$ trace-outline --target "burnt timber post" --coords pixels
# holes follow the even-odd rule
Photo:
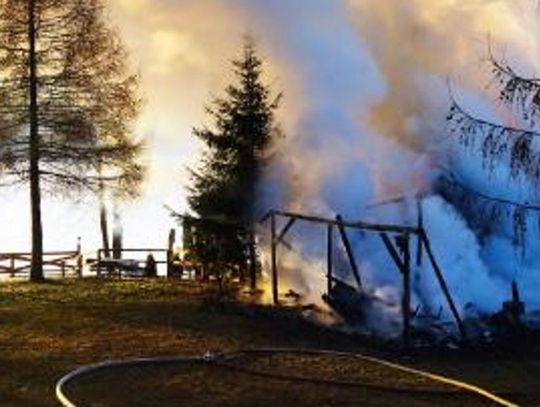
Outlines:
[[[410,303],[411,298],[410,291],[411,258],[410,253],[410,238],[409,234],[405,234],[398,237],[403,255],[403,267],[402,271],[403,283],[402,311],[403,323],[403,341],[406,347],[408,347],[410,343],[410,315],[411,317],[410,308],[411,310]]]
[[[410,234],[408,233],[401,234],[395,237],[396,248],[387,233],[381,233],[380,235],[387,250],[401,274],[403,287],[402,298],[402,315],[403,327],[402,336],[404,345],[408,347],[409,343],[411,326],[410,321],[411,314],[410,311],[411,307],[410,304],[411,300],[410,289],[411,262],[410,243]]]
[[[421,196],[418,196],[416,201],[417,209],[417,226],[418,230],[423,230],[423,223],[424,225],[423,216],[423,210]],[[423,248],[422,239],[420,233],[417,233],[417,242],[416,265],[418,266],[422,266]]]
[[[357,264],[354,255],[352,248],[343,224],[343,220],[341,216],[337,214],[336,218],[338,229],[340,233],[347,255],[353,272],[353,275],[358,286],[358,288],[362,286],[361,280]]]
[[[419,233],[424,244],[425,249],[442,291],[450,308],[452,314],[456,322],[461,335],[463,340],[467,340],[466,332],[465,328],[460,316],[454,303],[447,285],[440,268],[436,260],[431,248],[430,242],[424,229],[420,229]]]
[[[332,271],[333,265],[333,227],[330,223],[327,227],[327,293],[329,297],[332,289],[333,275],[333,269]]]
[[[249,246],[250,280],[250,286],[252,290],[256,290],[257,286],[257,264],[255,246],[255,233],[252,229],[249,233]]]
[[[279,301],[278,300],[278,280],[277,261],[277,257],[276,226],[276,214],[272,212],[271,217],[271,257],[272,279],[272,293],[273,301],[274,305],[278,305]]]

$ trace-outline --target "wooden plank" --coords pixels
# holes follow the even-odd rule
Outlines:
[[[155,248],[124,248],[122,249],[118,249],[119,251],[124,252],[159,252],[166,253],[167,251],[167,249]],[[104,250],[102,249],[101,249],[99,250]]]
[[[14,254],[10,256],[12,257],[11,258],[16,260],[21,261],[31,262],[31,257],[30,255]]]
[[[327,229],[327,294],[330,295],[333,285],[333,246],[333,226],[328,224]]]
[[[389,253],[401,274],[403,274],[405,270],[405,266],[401,258],[401,257],[395,248],[391,240],[387,234],[385,233],[380,233],[380,235],[385,246],[388,252]]]
[[[271,217],[271,256],[272,278],[272,291],[273,301],[274,305],[278,305],[279,301],[278,292],[278,282],[277,259],[277,255],[276,250],[277,252],[276,235],[276,216],[273,214]]]
[[[256,247],[255,234],[251,231],[249,234],[249,246],[250,278],[250,286],[251,290],[256,290],[257,286],[257,266],[256,251]]]
[[[275,215],[306,221],[324,224],[329,224],[363,230],[384,232],[407,233],[418,233],[418,228],[410,226],[406,226],[385,224],[377,224],[359,221],[353,222],[333,219],[329,219],[317,216],[307,215],[282,211],[271,211]]]
[[[81,247],[81,239],[80,235],[77,239],[77,251],[76,249],[77,255],[77,263],[76,272],[78,276],[78,277],[82,278],[83,264],[83,257]]]
[[[96,271],[97,277],[101,277],[101,257],[102,249],[98,249],[97,254],[97,262],[96,267],[97,267]]]
[[[276,240],[276,245],[278,245],[283,242],[283,240],[288,231],[289,231],[296,221],[298,219],[292,218],[290,218],[285,226],[279,234]]]
[[[336,218],[338,230],[339,230],[341,237],[343,243],[353,272],[353,275],[359,288],[362,286],[359,270],[356,262],[352,248],[343,224],[341,216],[337,214]]]
[[[6,257],[15,256],[22,256],[31,257],[31,253],[27,252],[2,252],[4,253],[0,253],[0,256],[8,256]],[[43,255],[46,256],[69,255],[75,253],[77,253],[73,251],[54,251],[50,252],[44,252]]]
[[[372,209],[377,208],[383,206],[406,202],[408,198],[404,196],[398,196],[400,197],[391,198],[384,200],[372,203],[366,206],[366,209]]]
[[[59,251],[55,252],[45,252],[43,253],[44,257],[51,256],[66,256],[73,257],[77,255],[78,254],[77,251]]]
[[[410,344],[410,334],[411,326],[410,322],[411,310],[410,301],[411,303],[410,286],[411,257],[410,254],[410,236],[406,234],[401,237],[403,240],[402,248],[403,256],[403,270],[402,274],[403,278],[403,288],[402,307],[403,329],[403,343],[407,348]]]
[[[419,195],[416,202],[417,206],[417,226],[419,230],[423,230],[424,221],[423,220],[423,208],[421,198]],[[420,235],[418,232],[417,237],[417,244],[416,261],[416,265],[421,267],[423,260],[422,262],[423,256],[423,249],[422,240]]]
[[[455,320],[461,335],[464,340],[467,338],[466,331],[460,316],[454,303],[447,285],[442,272],[436,260],[431,248],[430,242],[425,231],[421,230],[421,236],[425,250],[436,276],[452,314]]]

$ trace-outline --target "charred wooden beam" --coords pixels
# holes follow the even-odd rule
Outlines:
[[[388,199],[372,203],[366,206],[366,209],[372,209],[377,208],[383,206],[396,204],[401,203],[403,203],[407,201],[407,197],[403,196],[399,196],[397,197]]]
[[[270,219],[271,217],[275,212],[274,210],[269,210],[259,221],[259,223],[264,223]]]
[[[411,301],[410,288],[411,260],[410,251],[410,236],[407,234],[399,237],[401,240],[400,244],[403,256],[403,267],[402,271],[403,283],[402,309],[403,327],[403,341],[405,346],[408,347],[410,342],[410,331],[411,327],[410,324],[411,310],[410,303]]]
[[[250,240],[249,245],[249,251],[250,273],[250,286],[252,290],[256,290],[257,286],[257,269],[256,250],[255,246],[256,244],[255,239],[255,235],[252,231],[249,235]]]
[[[119,249],[119,251],[124,252],[158,252],[165,253],[169,250],[168,249],[154,248],[121,248],[123,249]],[[104,249],[98,249],[102,252],[104,252]]]
[[[423,208],[422,204],[421,197],[417,197],[417,226],[419,230],[423,230],[424,223],[423,216]],[[419,233],[417,236],[417,241],[416,264],[417,266],[421,266],[423,262],[423,247],[421,238]]]
[[[328,224],[327,229],[327,292],[329,296],[332,290],[333,282],[333,243],[333,226]]]
[[[289,212],[272,210],[260,220],[263,222],[269,219],[273,215],[297,219],[310,222],[340,226],[347,228],[352,228],[369,231],[382,232],[408,233],[417,234],[419,231],[417,227],[386,224],[378,224],[359,221],[354,222],[334,219],[330,219],[317,216],[307,215]]]
[[[444,295],[463,339],[466,340],[467,337],[465,328],[453,300],[441,270],[436,260],[431,248],[430,242],[424,230],[421,230],[420,233],[426,252]]]
[[[410,327],[411,313],[410,298],[411,300],[410,289],[411,259],[410,250],[410,235],[406,234],[400,235],[396,237],[396,241],[401,254],[398,252],[389,236],[385,233],[381,233],[380,235],[385,246],[388,252],[399,270],[402,277],[403,290],[402,295],[402,313],[403,329],[402,334],[404,346],[408,347],[410,338]]]
[[[295,218],[290,218],[287,223],[279,234],[276,240],[276,245],[278,245],[281,243],[286,243],[284,240],[284,238],[287,233],[291,228],[293,226],[297,219]],[[289,243],[288,246],[290,247]]]
[[[344,245],[346,253],[350,263],[352,271],[358,287],[362,286],[359,270],[357,265],[351,245],[344,226],[343,221],[340,215],[337,215],[336,218],[337,226],[341,236],[342,241]]]
[[[277,305],[279,301],[278,294],[278,282],[277,259],[277,255],[276,232],[276,217],[273,213],[270,219],[271,221],[271,257],[272,279],[272,289],[273,301],[274,305]]]
[[[385,246],[388,252],[392,258],[394,262],[398,268],[401,274],[403,274],[405,266],[404,263],[399,254],[395,248],[390,238],[387,233],[380,233],[380,235]]]

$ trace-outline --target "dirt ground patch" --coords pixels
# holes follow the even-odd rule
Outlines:
[[[387,353],[359,339],[313,326],[297,318],[276,316],[272,313],[248,313],[234,309],[220,309],[204,306],[206,294],[197,284],[164,280],[120,281],[76,280],[41,284],[21,283],[0,284],[0,404],[18,406],[56,406],[54,383],[64,374],[81,365],[108,359],[170,355],[199,355],[207,351],[230,351],[243,348],[266,347],[300,347],[343,350],[376,354]],[[87,401],[115,393],[134,396],[139,388],[135,404],[127,403],[115,404],[116,396],[101,405],[205,405],[212,404],[239,405],[266,405],[293,401],[299,405],[318,404],[334,405],[333,400],[345,405],[362,401],[362,405],[396,405],[404,396],[379,391],[258,377],[244,372],[205,366],[193,366],[189,368],[179,367],[140,372],[106,373],[80,384],[80,390]],[[457,377],[489,389],[513,394],[514,399],[526,405],[539,405],[540,362],[529,358],[501,357],[485,354],[474,357],[460,354],[424,355],[402,357],[396,354],[384,355],[402,363]],[[293,357],[276,360],[261,359],[251,366],[263,370],[272,365],[278,373],[296,370],[305,375],[323,375],[340,379],[356,373],[358,380],[392,384],[400,378],[393,373],[370,367],[351,366],[345,359],[338,362],[314,358],[307,360]],[[476,400],[446,396],[417,395],[407,405],[451,405],[479,405]],[[135,380],[121,380],[134,374]]]

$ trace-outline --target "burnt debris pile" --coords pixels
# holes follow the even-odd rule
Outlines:
[[[440,346],[453,348],[468,344],[514,346],[540,339],[540,322],[540,318],[535,318],[534,313],[526,313],[526,306],[521,299],[517,281],[512,283],[508,300],[501,304],[500,311],[490,314],[480,312],[471,302],[458,309],[442,269],[437,261],[428,236],[424,228],[420,216],[418,226],[410,226],[346,221],[339,215],[334,219],[289,212],[271,211],[261,220],[270,224],[270,263],[272,282],[272,296],[274,304],[289,302],[302,303],[303,297],[292,290],[280,296],[279,290],[281,273],[279,269],[278,247],[283,245],[286,250],[293,250],[292,245],[286,241],[286,235],[296,222],[306,222],[326,228],[326,287],[321,299],[341,321],[339,325],[354,330],[374,334],[367,328],[379,316],[389,312],[400,317],[394,320],[394,333],[399,332],[402,343],[408,347],[423,347]],[[388,260],[388,267],[393,267],[399,275],[401,283],[401,297],[399,301],[390,301],[379,294],[377,290],[365,282],[357,256],[347,230],[359,230],[363,235],[372,234],[382,241]],[[445,304],[434,310],[420,301],[414,301],[413,271],[420,267],[422,272],[431,269]],[[334,269],[335,246],[340,242],[345,263],[349,270],[346,279],[341,270]],[[333,241],[337,235],[340,241]],[[338,267],[343,267],[343,261]]]

